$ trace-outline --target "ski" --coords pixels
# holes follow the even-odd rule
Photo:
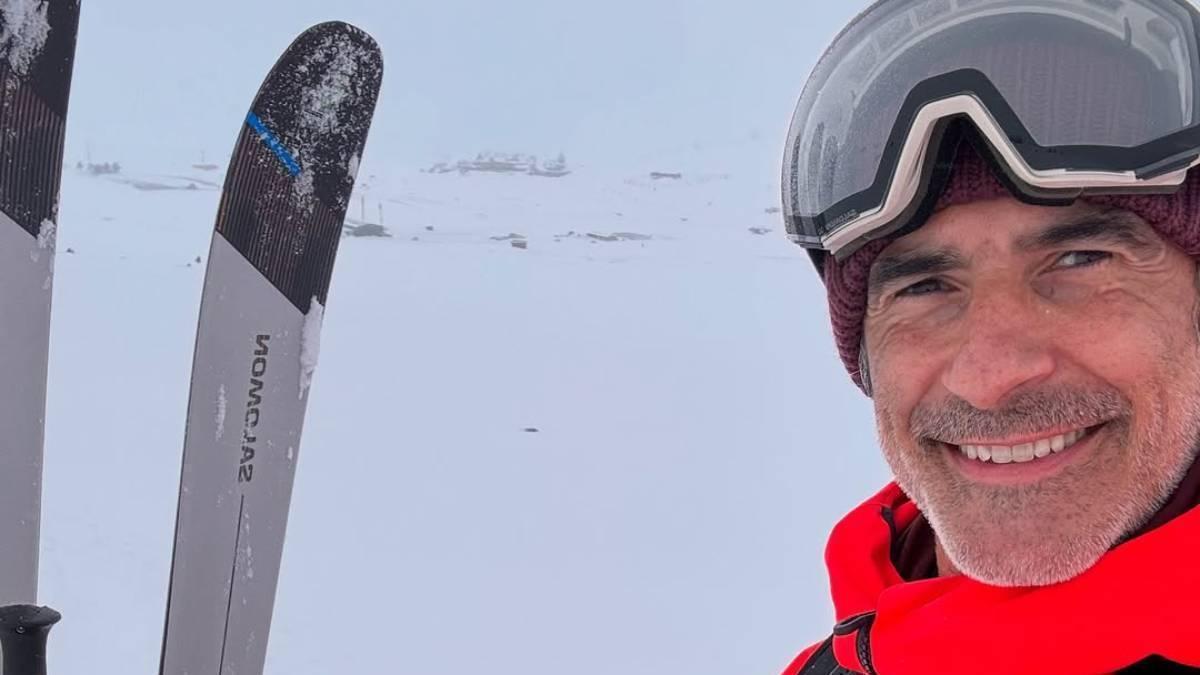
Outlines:
[[[0,606],[32,604],[37,598],[44,427],[51,302],[59,192],[62,178],[65,128],[80,9],[79,0],[0,0],[0,383],[6,395],[0,409]]]
[[[335,21],[315,26],[298,37],[268,74],[244,122],[226,175],[207,267],[195,349],[160,674],[204,673],[250,675],[263,672],[302,426],[317,350],[326,296],[347,207],[383,76],[380,50],[366,32]]]

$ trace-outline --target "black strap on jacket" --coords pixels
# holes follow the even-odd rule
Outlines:
[[[834,655],[832,637],[823,643],[801,669],[797,675],[856,675],[855,672],[844,668],[839,665]],[[1158,656],[1153,656],[1118,672],[1117,675],[1200,675],[1200,668],[1195,668],[1176,663]]]
[[[833,650],[833,641],[832,637],[825,641],[801,669],[797,675],[855,675],[852,671],[842,668],[837,662]]]
[[[1153,656],[1120,671],[1120,675],[1195,675],[1200,673],[1200,668],[1194,668],[1173,662],[1158,656]]]

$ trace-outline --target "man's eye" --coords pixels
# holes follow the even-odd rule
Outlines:
[[[936,278],[931,278],[920,281],[904,288],[897,293],[897,297],[909,297],[925,295],[939,292],[945,289],[945,284],[940,280]]]
[[[1106,261],[1112,258],[1112,254],[1104,251],[1069,251],[1058,258],[1055,263],[1055,267],[1075,268],[1095,265]]]

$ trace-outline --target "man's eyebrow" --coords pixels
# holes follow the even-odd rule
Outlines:
[[[902,279],[922,275],[936,274],[966,267],[966,262],[960,253],[952,249],[933,250],[919,250],[880,256],[872,267],[868,282],[869,293],[875,293]]]
[[[1020,237],[1015,241],[1015,250],[1022,252],[1029,252],[1069,244],[1093,242],[1123,245],[1138,251],[1153,248],[1153,242],[1144,233],[1145,226],[1134,216],[1124,211],[1114,210],[1074,217],[1069,220],[1049,226],[1041,231]]]
[[[1154,248],[1153,240],[1145,234],[1145,225],[1134,215],[1118,209],[1110,209],[1104,211],[1080,215],[1049,226],[1040,231],[1017,238],[1014,243],[1014,250],[1025,253],[1068,244],[1104,243],[1124,245],[1138,252]],[[868,280],[868,293],[877,293],[888,286],[905,278],[942,273],[967,267],[966,259],[955,249],[919,250],[880,256],[873,265]]]

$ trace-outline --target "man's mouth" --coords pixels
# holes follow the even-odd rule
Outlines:
[[[956,467],[962,476],[973,482],[1003,486],[1024,485],[1037,482],[1059,473],[1064,467],[1083,461],[1095,451],[1096,444],[1093,440],[1109,423],[1105,423],[1064,431],[1053,430],[1016,437],[988,439],[975,439],[959,444],[940,442],[952,465]]]
[[[1015,445],[964,444],[957,446],[960,453],[970,459],[986,463],[1001,464],[1032,462],[1064,451],[1070,448],[1098,429],[1100,425],[1074,430],[1061,434]]]
[[[1011,440],[1007,443],[989,440],[974,440],[962,443],[940,442],[968,478],[990,481],[997,479],[1007,483],[1010,478],[1019,482],[1046,477],[1055,472],[1078,453],[1068,451],[1081,446],[1091,447],[1090,440],[1110,423],[1106,422],[1061,432],[1047,431],[1042,434],[1033,434]]]

